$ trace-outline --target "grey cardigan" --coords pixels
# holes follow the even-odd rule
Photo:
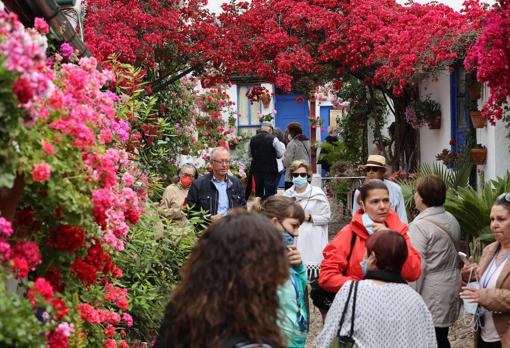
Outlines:
[[[293,138],[287,145],[283,158],[283,163],[286,168],[285,181],[292,181],[291,175],[289,167],[292,162],[296,160],[303,160],[310,164],[310,156],[311,152],[310,148],[310,144],[308,140],[303,141]]]
[[[457,319],[460,302],[459,296],[460,274],[458,267],[458,257],[457,252],[460,235],[460,225],[452,214],[445,211],[444,207],[431,207],[422,211],[410,224],[408,234],[414,247],[422,255],[422,274],[416,282],[410,284],[422,297],[432,315],[435,327],[449,327]]]

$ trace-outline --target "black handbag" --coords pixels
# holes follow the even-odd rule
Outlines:
[[[354,327],[355,313],[357,293],[358,285],[359,281],[353,281],[350,285],[347,299],[343,309],[337,333],[337,336],[331,344],[329,348],[350,348],[354,347],[354,341],[353,337]],[[350,329],[347,335],[342,336],[341,331],[344,321],[346,313],[348,309],[353,289],[354,289],[352,304],[352,309],[351,322]]]
[[[310,295],[313,304],[320,309],[327,312],[329,309],[336,295],[336,292],[330,292],[325,290],[320,287],[318,283],[318,279],[314,279],[310,284],[311,288]],[[349,254],[347,257],[347,263],[345,268],[342,274],[345,276],[349,265],[357,235],[354,231],[352,234]]]

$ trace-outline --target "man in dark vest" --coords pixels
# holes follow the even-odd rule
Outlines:
[[[263,122],[259,133],[252,137],[249,146],[249,151],[252,158],[251,169],[255,182],[255,193],[256,197],[265,197],[276,194],[277,190],[277,181],[278,169],[276,159],[282,157],[285,151],[285,146],[272,133],[272,124],[268,122]]]

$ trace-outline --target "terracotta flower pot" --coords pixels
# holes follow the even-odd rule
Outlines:
[[[485,128],[486,122],[486,121],[482,116],[480,111],[471,111],[470,114],[471,119],[473,127],[476,128]]]
[[[487,151],[487,149],[485,148],[472,148],[471,151],[471,158],[473,163],[477,165],[481,165],[486,163]]]
[[[441,127],[441,113],[439,113],[435,115],[434,116],[430,122],[428,124],[428,128],[431,129],[440,129]]]

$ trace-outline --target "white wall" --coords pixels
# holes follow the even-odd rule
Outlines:
[[[488,122],[486,128],[476,129],[476,133],[477,143],[484,144],[487,148],[487,161],[485,165],[480,165],[477,169],[484,172],[485,180],[489,180],[498,177],[504,176],[509,169],[510,171],[510,140],[506,136],[509,131],[503,122],[498,121],[495,126],[490,125]],[[483,90],[482,97],[478,104],[480,108],[486,101],[488,97],[487,89],[486,86]]]
[[[435,156],[445,148],[450,149],[449,142],[451,138],[451,124],[450,117],[451,113],[450,100],[450,90],[449,73],[447,70],[441,72],[437,78],[431,78],[427,79],[420,84],[420,94],[422,101],[428,94],[435,101],[441,105],[441,112],[442,116],[440,129],[429,129],[426,125],[420,128],[419,132],[420,140],[420,163],[431,163],[436,161]]]

